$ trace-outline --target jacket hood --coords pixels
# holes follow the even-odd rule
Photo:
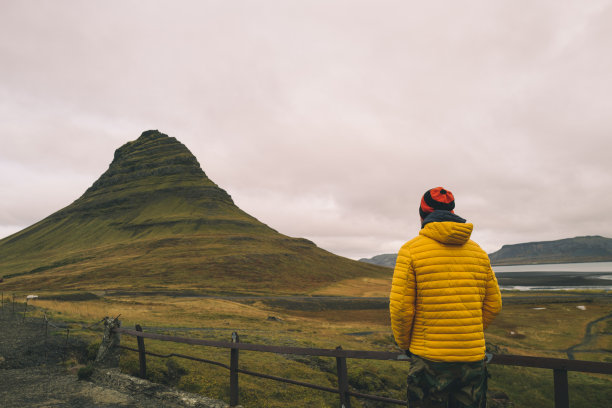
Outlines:
[[[473,224],[465,222],[466,220],[448,211],[435,211],[423,221],[423,227],[420,232],[420,234],[444,244],[457,245],[463,245],[469,241],[473,228]]]

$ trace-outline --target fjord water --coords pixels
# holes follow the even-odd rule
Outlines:
[[[537,264],[523,265],[492,266],[502,289],[525,290],[573,290],[577,289],[612,290],[612,262],[590,262],[584,263]]]
[[[608,272],[612,274],[612,262],[590,262],[586,263],[572,263],[550,264],[511,265],[501,266],[494,266],[493,268],[495,272],[572,272],[580,273],[603,272]]]

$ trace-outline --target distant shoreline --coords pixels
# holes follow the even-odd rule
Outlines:
[[[517,286],[530,287],[574,287],[578,288],[583,287],[608,287],[612,289],[612,272],[568,272],[523,271],[519,272],[495,272],[499,285],[505,287],[509,286],[513,287]]]
[[[528,262],[520,262],[518,263],[514,261],[507,263],[508,262],[492,263],[491,264],[492,267],[501,266],[519,266],[542,265],[547,265],[570,264],[574,264],[597,263],[601,263],[612,262],[612,259],[602,259],[598,260],[591,260],[569,261],[565,261],[561,260],[556,262],[548,261],[540,262],[542,261]]]

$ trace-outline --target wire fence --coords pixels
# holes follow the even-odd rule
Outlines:
[[[230,394],[230,406],[239,405],[239,374],[243,374],[338,394],[341,407],[351,408],[351,397],[359,398],[405,406],[409,405],[406,401],[357,392],[349,389],[347,365],[347,359],[391,360],[400,361],[410,361],[404,353],[372,351],[333,349],[320,349],[241,343],[237,333],[233,333],[231,342],[215,341],[143,332],[140,325],[136,325],[136,329],[114,328],[113,332],[137,337],[138,349],[121,346],[119,347],[125,350],[139,353],[140,376],[146,379],[146,355],[164,358],[177,357],[219,366],[229,370]],[[335,357],[337,372],[337,388],[333,388],[284,378],[264,373],[255,372],[239,368],[239,350],[323,357]],[[604,374],[612,374],[612,363],[513,355],[494,355],[489,364],[542,368],[553,370],[554,390],[554,408],[569,408],[569,394],[568,371]],[[230,349],[230,365],[218,362],[175,353],[165,354],[146,352],[144,338],[155,340],[187,344]]]
[[[230,397],[230,406],[236,406],[239,402],[239,374],[251,376],[337,394],[343,407],[351,408],[351,397],[406,406],[406,401],[375,395],[361,393],[349,388],[347,359],[410,361],[403,353],[356,350],[304,348],[257,344],[240,342],[237,332],[232,334],[232,341],[216,341],[185,337],[180,337],[143,331],[139,324],[134,330],[117,327],[111,330],[116,334],[123,334],[135,337],[139,348],[132,348],[120,345],[121,349],[139,354],[139,377],[147,378],[146,356],[165,358],[175,357],[217,366],[229,371]],[[6,296],[3,292],[0,296],[0,319],[5,327],[10,326],[13,330],[3,330],[0,334],[0,355],[4,356],[4,366],[17,366],[66,362],[69,352],[79,340],[71,335],[70,326],[62,322],[50,320],[44,311],[34,314],[28,298],[21,302],[14,294]],[[241,349],[243,351],[319,357],[333,357],[336,361],[337,386],[333,388],[325,385],[304,382],[240,368],[239,359]],[[612,374],[612,363],[501,354],[495,354],[489,364],[549,369],[553,371],[554,397],[554,408],[569,408],[568,371],[604,374]],[[145,339],[186,344],[194,346],[203,346],[230,349],[230,364],[178,353],[155,353],[146,350]],[[102,319],[86,326],[82,325],[78,329],[89,330],[100,334]]]
[[[8,294],[0,292],[0,322],[2,326],[0,332],[0,355],[2,359],[1,364],[3,368],[19,368],[39,366],[52,366],[58,363],[65,363],[76,354],[81,358],[85,358],[87,343],[81,338],[74,336],[75,326],[58,320],[51,320],[46,311],[33,307],[34,299],[14,294]],[[101,320],[86,326],[78,326],[79,331],[88,330],[99,335]]]

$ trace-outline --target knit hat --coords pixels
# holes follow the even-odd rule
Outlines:
[[[442,187],[437,187],[429,190],[423,195],[419,209],[420,217],[424,219],[435,210],[444,210],[449,211],[452,213],[455,206],[454,197],[452,193]]]

